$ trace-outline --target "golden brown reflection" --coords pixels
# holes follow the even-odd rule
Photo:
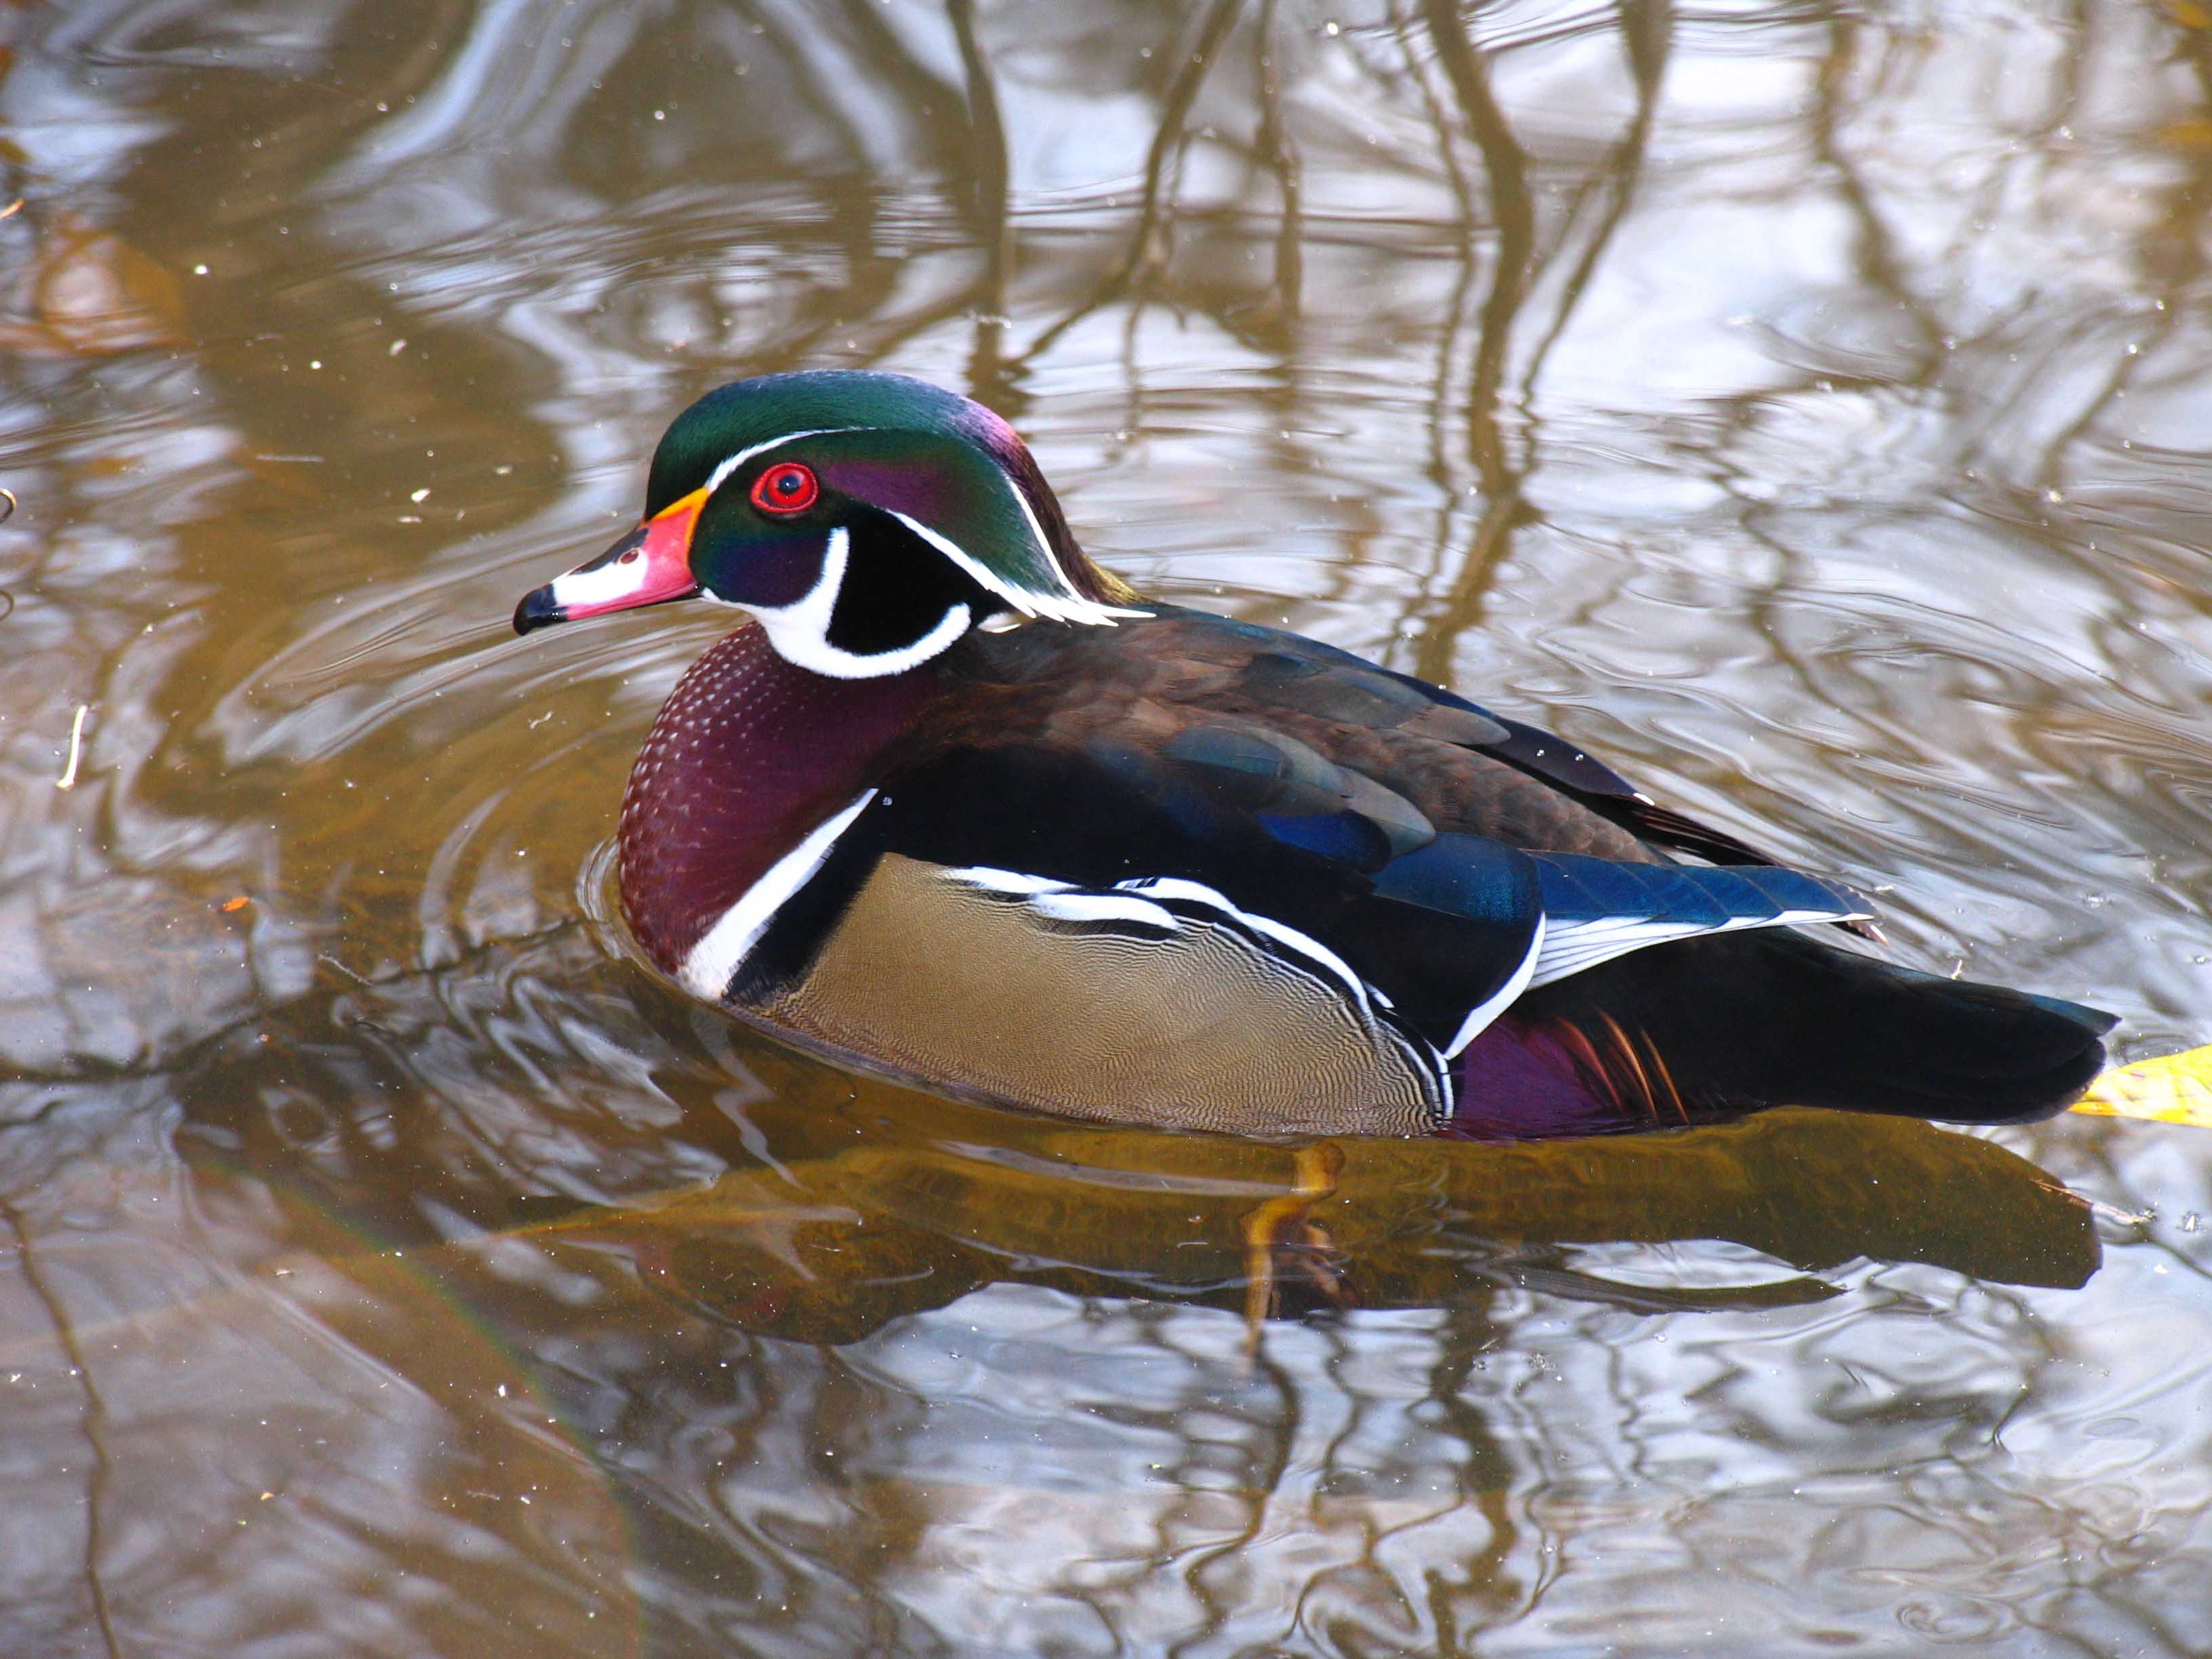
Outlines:
[[[2204,1040],[2211,620],[2203,550],[2212,29],[2195,5],[1862,6],[980,0],[265,0],[0,9],[0,1653],[1808,1653],[1839,1648],[2207,1651],[2208,1157],[2183,1128],[2079,1120],[1986,1136],[1795,1114],[1694,1134],[1552,1149],[1358,1146],[1319,1210],[1358,1308],[1287,1310],[1244,1368],[1236,1219],[1288,1179],[1285,1150],[1073,1130],[857,1081],[673,1000],[597,930],[591,865],[648,714],[717,624],[667,613],[513,646],[511,594],[632,519],[646,452],[673,410],[732,374],[841,362],[929,374],[1018,420],[1099,556],[1161,595],[1300,629],[1547,720],[1683,807],[1881,895],[1899,956],[2122,1008],[2130,1054]]]
[[[1475,1297],[1501,1282],[1646,1312],[1821,1301],[1840,1291],[1787,1273],[1754,1284],[1638,1285],[1577,1270],[1566,1244],[1719,1239],[1804,1267],[1835,1267],[1853,1255],[1927,1262],[2002,1282],[2077,1287],[2094,1271],[2099,1254],[2087,1204],[2002,1149],[1907,1121],[1875,1119],[1843,1137],[1811,1114],[1778,1113],[1749,1124],[1644,1140],[1474,1149],[1382,1141],[1348,1144],[1334,1192],[1311,1212],[1343,1259],[1347,1300],[1362,1308],[1430,1307]],[[1237,1224],[1255,1206],[1292,1188],[1291,1152],[1219,1139],[1090,1132],[914,1146],[876,1143],[815,1162],[736,1172],[702,1189],[498,1236],[620,1244],[635,1263],[748,1328],[812,1341],[844,1342],[998,1280],[1022,1280],[1087,1295],[1194,1293],[1228,1306],[1244,1277]],[[910,1120],[921,1103],[894,1102]]]

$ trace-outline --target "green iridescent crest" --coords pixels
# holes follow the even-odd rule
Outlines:
[[[648,517],[700,488],[713,492],[702,517],[701,534],[710,540],[749,532],[745,492],[757,474],[786,461],[800,461],[819,475],[827,515],[856,502],[889,515],[1007,606],[1025,616],[1072,623],[1109,624],[1135,595],[1088,560],[1073,541],[1050,490],[1022,442],[1006,422],[978,404],[924,382],[878,374],[831,371],[766,377],[725,387],[695,404],[670,428],[656,453],[647,494]]]

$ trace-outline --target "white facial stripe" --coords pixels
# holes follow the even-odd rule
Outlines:
[[[1060,620],[1095,625],[1114,626],[1115,617],[1139,617],[1151,614],[1146,611],[1099,605],[1081,599],[1036,514],[1026,493],[1011,477],[1007,482],[1035,541],[1060,580],[1061,589],[1084,613],[1064,616]]]
[[[1026,617],[1041,615],[1039,598],[1013,587],[975,559],[942,533],[908,514],[888,508],[890,514],[954,562],[985,588],[1001,598]]]
[[[884,509],[943,553],[985,588],[997,595],[1024,616],[1084,625],[1113,626],[1116,617],[1143,617],[1152,613],[1143,610],[1107,605],[1084,598],[1067,576],[1024,491],[1010,478],[1005,480],[1046,563],[1058,579],[1056,592],[1046,592],[1018,588],[996,575],[944,535],[904,513]],[[769,451],[807,437],[881,429],[865,426],[798,429],[749,447],[720,462],[709,477],[704,489],[709,496],[747,461]]]
[[[770,866],[713,926],[687,955],[678,971],[679,981],[696,994],[710,1000],[720,1000],[738,969],[781,909],[822,867],[837,839],[878,793],[872,787],[808,834],[799,845]]]
[[[829,642],[828,633],[850,557],[849,533],[842,525],[829,532],[821,573],[815,586],[798,600],[781,607],[746,606],[767,632],[772,647],[788,662],[830,678],[853,679],[902,672],[940,653],[967,632],[973,617],[967,604],[954,604],[927,634],[906,647],[887,652],[864,655],[843,651]]]
[[[1025,616],[1077,624],[1113,626],[1116,617],[1136,617],[1152,614],[1145,611],[1105,605],[1080,597],[1066,580],[1047,544],[1039,542],[1055,573],[1061,574],[1063,592],[1048,594],[1013,586],[969,555],[944,534],[908,514],[892,509],[884,510],[937,550],[981,585]],[[1036,520],[1030,514],[1029,521],[1034,531]]]
[[[754,605],[746,607],[760,620],[778,652],[790,660],[799,660],[793,650],[828,649],[826,636],[839,591],[849,562],[849,534],[843,526],[834,527],[827,535],[820,573],[815,585],[799,599],[780,608]]]
[[[1073,584],[1065,569],[1060,567],[1052,545],[1033,509],[1026,494],[1018,484],[1009,478],[1009,486],[1023,514],[1036,544],[1044,554],[1048,562],[1060,578],[1062,587],[1073,591]]]
[[[712,472],[705,487],[709,496],[735,471],[748,460],[765,452],[803,438],[836,433],[876,429],[865,427],[802,429],[788,433],[752,446],[722,460]]]
[[[617,605],[645,589],[651,564],[641,553],[626,563],[619,558],[599,568],[572,571],[556,578],[550,585],[555,602],[565,609]]]
[[[894,651],[866,655],[845,653],[823,641],[819,656],[811,659],[790,659],[815,672],[833,678],[861,678],[898,673],[927,661],[942,653],[968,632],[973,619],[969,605],[963,603],[952,605],[931,631],[908,646]]]

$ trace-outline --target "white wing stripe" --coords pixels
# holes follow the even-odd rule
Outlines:
[[[1541,987],[1637,950],[1674,939],[1772,927],[1844,921],[1865,916],[1869,912],[1838,908],[1835,910],[1785,910],[1771,916],[1735,917],[1718,925],[1618,916],[1573,921],[1550,918],[1540,956],[1534,963],[1529,985]]]
[[[1146,893],[1158,898],[1198,903],[1219,911],[1244,927],[1306,957],[1340,983],[1355,1001],[1364,1017],[1373,1017],[1368,986],[1344,959],[1310,936],[1263,915],[1242,910],[1219,891],[1182,878],[1137,878],[1116,884],[1121,890]]]
[[[1076,922],[1127,921],[1172,933],[1181,931],[1182,923],[1173,914],[1157,903],[1118,893],[1080,890],[1070,883],[1027,873],[988,866],[943,869],[942,878],[975,889],[1024,901],[1024,908],[1048,919]]]
[[[1492,1021],[1528,988],[1545,947],[1547,929],[1546,916],[1538,914],[1528,952],[1511,976],[1491,997],[1470,1011],[1443,1053],[1447,1060],[1455,1058]]]
[[[1070,884],[1009,870],[977,866],[945,871],[945,877],[971,886],[1025,899],[1028,908],[1048,918],[1075,921],[1127,921],[1170,932],[1180,932],[1183,921],[1158,901],[1190,903],[1208,908],[1300,958],[1305,969],[1339,985],[1367,1018],[1373,1018],[1373,1000],[1389,1000],[1371,989],[1343,958],[1314,939],[1270,917],[1241,909],[1218,890],[1188,879],[1176,878],[1137,878],[1121,881],[1111,893],[1079,890]]]
[[[1128,921],[1175,933],[1182,931],[1182,923],[1166,908],[1138,897],[1122,896],[1073,892],[1063,894],[1039,894],[1029,899],[1028,908],[1048,918],[1074,922]]]
[[[945,878],[972,886],[1001,893],[1024,895],[1072,891],[1073,884],[988,866],[945,870]]]

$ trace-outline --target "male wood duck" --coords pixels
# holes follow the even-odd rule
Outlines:
[[[697,597],[750,613],[688,671],[655,720],[628,783],[619,834],[621,904],[645,953],[691,992],[826,1049],[960,1093],[1096,1120],[1272,1136],[1444,1134],[1511,1139],[1681,1124],[1790,1103],[1989,1124],[2039,1117],[2066,1106],[2099,1070],[2110,1016],[2075,1004],[1901,969],[1800,929],[1828,923],[1869,932],[1862,897],[1660,805],[1570,743],[1440,689],[1297,635],[1146,600],[1085,556],[1029,451],[1006,422],[974,402],[910,378],[845,371],[775,374],[724,386],[682,413],[656,449],[640,528],[520,602],[516,629]]]

